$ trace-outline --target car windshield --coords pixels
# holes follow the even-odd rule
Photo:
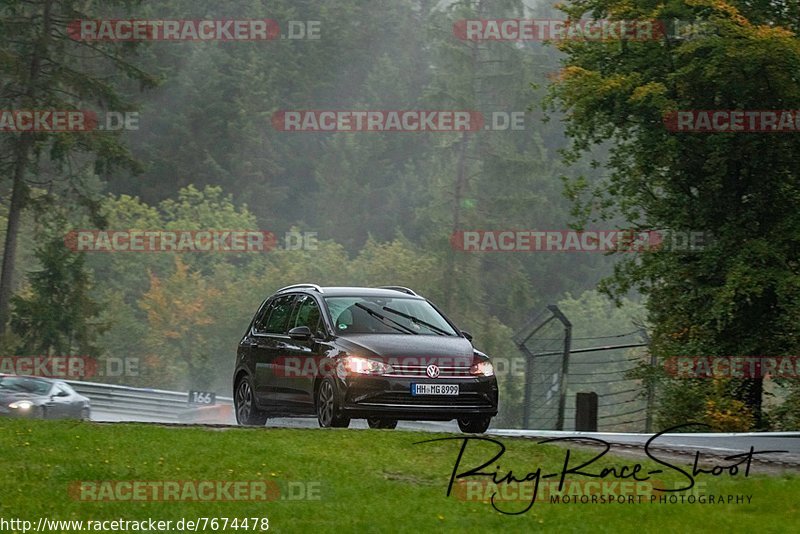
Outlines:
[[[49,390],[51,386],[50,382],[40,379],[27,377],[3,376],[0,379],[0,390],[4,390],[25,393],[40,395],[46,394]]]
[[[337,334],[368,334],[372,333],[389,334],[413,334],[454,336],[458,335],[442,316],[425,300],[400,297],[396,298],[376,297],[326,297],[325,299]]]

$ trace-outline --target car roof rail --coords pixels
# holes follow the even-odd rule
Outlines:
[[[275,292],[277,293],[284,292],[284,291],[298,289],[312,289],[320,293],[324,293],[323,289],[319,285],[315,284],[305,283],[300,284],[296,284],[284,287]]]
[[[380,286],[376,289],[384,289],[397,291],[405,293],[411,295],[416,296],[420,296],[412,290],[406,287],[400,286]]]

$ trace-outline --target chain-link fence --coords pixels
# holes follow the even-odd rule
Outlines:
[[[598,397],[597,429],[601,431],[646,431],[648,404],[652,401],[640,380],[627,378],[627,374],[641,361],[647,361],[646,336],[642,329],[605,336],[581,337],[579,332],[573,332],[572,324],[554,304],[534,316],[513,339],[526,358],[525,395],[523,417],[523,428],[546,430],[575,430],[577,393],[596,393]]]

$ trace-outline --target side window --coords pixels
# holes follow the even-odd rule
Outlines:
[[[313,334],[316,334],[319,329],[320,331],[320,309],[312,296],[304,296],[301,300],[298,306],[298,310],[294,321],[292,327],[304,326],[308,326]]]
[[[270,302],[265,303],[262,307],[257,313],[256,319],[253,324],[253,328],[255,332],[261,334],[265,333],[266,324],[266,320],[269,316],[269,312],[274,301]]]
[[[265,333],[276,334],[285,334],[287,330],[287,325],[292,309],[295,298],[291,295],[287,295],[278,298],[270,305],[269,316],[266,322]]]

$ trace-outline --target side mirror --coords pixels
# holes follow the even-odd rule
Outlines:
[[[294,340],[301,341],[305,341],[309,340],[312,336],[311,329],[307,326],[299,326],[292,329],[288,332],[289,337]]]
[[[462,329],[461,333],[467,340],[471,342],[473,341],[473,337],[471,333],[467,331],[463,331]]]

